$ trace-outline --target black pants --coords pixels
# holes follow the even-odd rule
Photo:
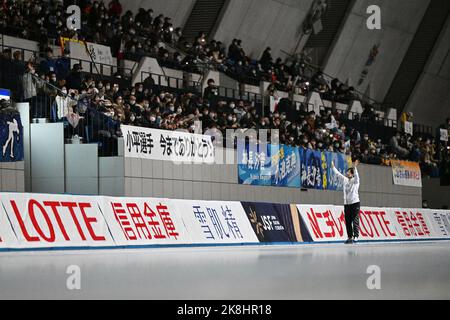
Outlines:
[[[356,204],[349,205],[345,205],[345,215],[346,225],[348,237],[350,239],[359,237],[360,223],[359,215],[360,211],[360,203],[356,203]]]

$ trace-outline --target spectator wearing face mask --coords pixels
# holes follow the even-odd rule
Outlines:
[[[409,152],[408,150],[400,145],[401,141],[401,134],[398,132],[396,135],[391,138],[390,142],[390,146],[393,152],[402,158],[406,158],[408,156]]]
[[[212,101],[217,99],[219,93],[218,90],[217,85],[216,87],[215,82],[213,79],[209,79],[207,83],[207,87],[204,92],[203,97],[204,100],[207,100],[211,102]]]

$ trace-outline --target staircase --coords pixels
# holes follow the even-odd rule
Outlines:
[[[224,6],[227,0],[197,0],[189,17],[184,27],[183,32],[184,35],[188,41],[193,41],[197,37],[200,32],[204,32],[208,37],[215,27]]]
[[[322,66],[335,39],[342,25],[345,21],[345,17],[348,11],[352,6],[352,0],[328,0],[328,6],[326,14],[322,18],[322,22],[323,28],[321,32],[317,34],[311,34],[305,46],[305,50],[310,51],[310,55],[313,60],[312,63],[318,66]]]
[[[446,0],[432,0],[413,39],[411,44],[384,101],[385,104],[397,109],[400,115],[402,113],[424,69],[444,26],[450,10],[450,1]]]

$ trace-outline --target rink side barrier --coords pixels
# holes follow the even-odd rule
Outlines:
[[[0,193],[0,251],[17,250],[65,250],[159,248],[172,247],[269,245],[311,243],[315,244],[340,243],[347,239],[343,207],[326,205],[305,205],[218,201],[177,200],[161,198],[125,198],[60,195]],[[389,208],[362,208],[360,216],[361,233],[360,242],[432,241],[450,240],[450,211],[417,209]]]

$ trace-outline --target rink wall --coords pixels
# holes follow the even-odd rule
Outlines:
[[[1,193],[0,198],[0,250],[97,249],[130,248],[168,246],[195,246],[318,243],[341,242],[347,239],[343,207],[337,206],[278,204],[245,202],[178,200],[159,198],[125,198],[58,195]],[[416,209],[392,208],[361,208],[361,241],[407,241],[450,240],[450,211],[439,211]]]

